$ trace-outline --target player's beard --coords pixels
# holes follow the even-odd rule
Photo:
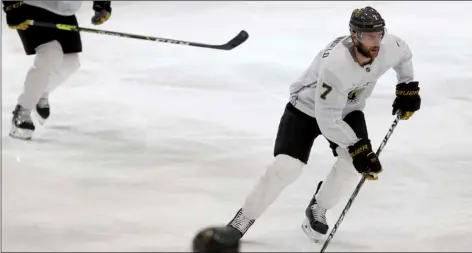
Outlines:
[[[357,48],[360,54],[361,54],[365,57],[372,59],[375,59],[378,55],[380,50],[380,46],[376,46],[370,47],[367,48],[364,44],[360,43],[357,46]]]
[[[374,59],[378,56],[380,50],[380,46],[376,46],[372,47],[369,47],[368,50],[365,50],[368,52],[369,58]]]

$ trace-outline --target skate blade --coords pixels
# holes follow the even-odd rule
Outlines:
[[[315,243],[323,243],[324,239],[325,241],[324,235],[317,232],[312,229],[309,223],[309,220],[306,218],[302,224],[301,227],[303,231],[309,238],[311,240]]]
[[[10,137],[18,139],[26,140],[30,140],[32,137],[34,131],[30,130],[22,129],[16,128],[18,127],[13,126],[9,134]]]

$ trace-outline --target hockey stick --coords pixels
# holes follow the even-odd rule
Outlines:
[[[357,196],[364,183],[365,183],[366,177],[364,174],[361,179],[350,198],[347,203],[336,223],[333,228],[324,244],[320,252],[324,252],[328,246],[333,237],[344,218],[351,206],[354,200]],[[378,149],[376,153],[377,156],[379,156],[397,125],[400,119],[401,113],[401,111],[397,111],[396,117]]]
[[[137,39],[153,41],[188,46],[207,48],[213,49],[226,50],[231,50],[237,47],[243,43],[249,38],[249,34],[243,30],[238,33],[235,37],[226,43],[220,45],[216,45],[194,42],[179,40],[164,38],[155,37],[143,35],[138,35],[118,32],[103,30],[94,29],[65,24],[57,24],[45,22],[30,20],[30,25],[40,27],[53,28],[61,30],[76,32],[85,32],[98,34],[102,34],[121,37]]]

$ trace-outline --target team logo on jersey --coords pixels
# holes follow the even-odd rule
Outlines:
[[[353,90],[348,93],[348,102],[350,103],[354,103],[358,101],[360,95],[363,91],[366,88],[364,87],[360,87]]]

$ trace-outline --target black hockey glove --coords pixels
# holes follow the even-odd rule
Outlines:
[[[420,109],[421,101],[419,94],[419,83],[415,81],[416,82],[405,83],[401,83],[396,86],[396,98],[393,103],[392,107],[393,107],[392,115],[396,114],[397,110],[401,110],[402,113],[401,118],[403,120],[408,120],[414,113],[416,111]]]
[[[2,1],[2,2],[4,6],[3,8],[6,14],[6,20],[8,25],[11,29],[26,30],[29,26],[30,22],[27,18],[26,12],[24,6],[23,7],[24,3],[23,1]]]
[[[95,13],[91,20],[92,24],[96,25],[100,25],[107,21],[111,16],[111,10],[112,12],[111,5],[111,1],[94,1],[93,4],[93,9]]]
[[[382,171],[382,167],[376,154],[373,152],[371,144],[369,139],[362,139],[353,145],[348,147],[349,153],[353,160],[353,164],[356,170],[360,173],[365,175],[368,180],[378,180],[378,174]]]

